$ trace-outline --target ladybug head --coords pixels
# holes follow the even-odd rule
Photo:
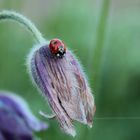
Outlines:
[[[66,48],[64,44],[61,40],[57,39],[52,39],[50,42],[49,46],[51,53],[55,55],[60,58],[61,58],[65,55],[66,51]]]

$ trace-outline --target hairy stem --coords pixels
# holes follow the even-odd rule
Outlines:
[[[27,30],[28,30],[32,33],[34,38],[36,39],[38,43],[42,43],[46,41],[45,40],[40,32],[32,22],[28,19],[22,15],[18,13],[11,11],[4,11],[0,12],[0,21],[5,20],[12,20],[22,25],[25,25],[23,26],[27,28]]]

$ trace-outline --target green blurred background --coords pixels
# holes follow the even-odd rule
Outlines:
[[[0,0],[0,10],[6,9],[18,11],[33,21],[35,24],[47,39],[51,39],[56,37],[62,39],[75,53],[83,64],[86,74],[88,75],[90,84],[94,93],[97,110],[95,115],[93,128],[91,129],[76,122],[77,136],[73,139],[78,140],[127,140],[135,140],[140,138],[140,60],[140,0],[29,0]],[[25,64],[26,57],[30,49],[33,45],[34,41],[30,33],[14,22],[2,22],[0,25],[0,89],[13,91],[26,99],[28,102],[35,115],[49,123],[49,130],[35,134],[43,140],[55,140],[59,139],[70,140],[73,138],[62,133],[60,130],[57,122],[53,120],[46,120],[39,115],[39,110],[48,111],[48,107],[46,103],[32,84],[28,75]]]

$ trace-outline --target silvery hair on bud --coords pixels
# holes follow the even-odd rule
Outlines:
[[[28,59],[28,69],[30,73],[32,79],[35,84],[40,91],[47,100],[56,118],[60,124],[60,125],[63,131],[73,136],[77,135],[75,130],[72,122],[75,120],[87,125],[91,127],[92,125],[92,119],[95,112],[95,110],[94,99],[89,86],[87,79],[79,62],[74,55],[70,50],[67,50],[65,57],[61,58],[61,59],[56,57],[50,52],[49,47],[48,48],[49,43],[46,43],[46,45],[38,45],[33,48],[30,53]]]

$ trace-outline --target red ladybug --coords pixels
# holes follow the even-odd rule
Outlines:
[[[52,39],[50,42],[49,46],[51,53],[55,55],[60,58],[61,58],[65,55],[66,51],[66,48],[64,44],[61,40],[57,39]]]

